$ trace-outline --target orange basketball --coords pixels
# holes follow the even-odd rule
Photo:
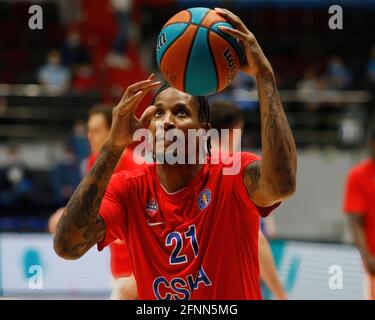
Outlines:
[[[157,39],[156,56],[156,60],[159,68],[164,78],[171,86],[195,96],[201,96],[213,94],[221,91],[226,88],[239,72],[242,60],[244,56],[242,48],[236,39],[218,29],[219,26],[234,27],[212,9],[198,7],[200,8],[192,8],[179,12],[168,21],[163,27]]]

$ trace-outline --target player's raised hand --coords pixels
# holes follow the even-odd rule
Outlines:
[[[133,135],[136,130],[142,128],[143,124],[147,121],[147,117],[151,114],[149,112],[143,115],[141,119],[137,119],[134,114],[139,104],[148,92],[158,87],[162,83],[159,81],[154,82],[155,76],[153,73],[148,79],[135,83],[127,88],[122,98],[116,107],[114,107],[112,117],[112,123],[110,136],[110,140],[113,145],[119,148],[125,148],[133,142]]]
[[[253,33],[249,31],[249,30],[239,17],[230,11],[226,9],[220,8],[215,8],[215,11],[224,18],[231,24],[234,26],[234,29],[229,27],[221,26],[218,27],[221,31],[230,35],[237,39],[240,43],[244,49],[247,62],[242,68],[243,71],[251,75],[257,75],[263,72],[272,72],[272,68],[267,59],[263,53],[261,48],[258,43]]]

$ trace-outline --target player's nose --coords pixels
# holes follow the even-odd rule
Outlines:
[[[175,119],[172,113],[167,111],[164,117],[163,122],[164,129],[165,131],[176,128],[175,121]]]

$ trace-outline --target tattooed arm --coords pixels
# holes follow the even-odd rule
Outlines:
[[[105,193],[106,188],[119,159],[123,151],[133,140],[133,134],[136,129],[142,128],[144,124],[151,117],[154,110],[149,108],[145,111],[140,120],[134,118],[134,113],[139,103],[146,93],[158,86],[161,82],[153,82],[154,75],[150,75],[152,76],[147,80],[139,82],[127,88],[126,92],[120,102],[113,110],[113,118],[110,136],[102,148],[97,159],[92,168],[82,181],[71,197],[59,221],[54,239],[54,250],[61,257],[67,259],[76,259],[80,257],[94,245],[104,239],[106,228],[104,221],[99,214],[99,209]]]
[[[114,147],[109,141],[102,148],[98,157],[93,167],[77,188],[68,203],[58,224],[54,240],[54,248],[56,253],[60,256],[66,259],[76,259],[80,257],[99,241],[103,240],[105,233],[105,224],[102,218],[98,214],[100,205],[103,198],[105,190],[113,172],[122,153],[123,149]]]
[[[223,31],[238,39],[244,48],[247,63],[242,70],[248,74],[256,77],[258,90],[260,110],[261,126],[262,154],[262,160],[251,164],[246,168],[243,179],[249,194],[254,203],[262,207],[269,206],[286,198],[294,193],[296,185],[297,154],[294,139],[279,97],[274,75],[272,68],[256,39],[239,18],[229,11],[225,9],[216,9],[218,13],[228,20],[236,29],[218,27]]]
[[[297,154],[293,136],[279,98],[274,78],[272,74],[263,74],[261,71],[257,76],[258,89],[260,109],[262,149],[262,160],[250,164],[246,169],[244,173],[244,182],[251,198],[258,206],[265,207],[269,206],[288,197],[294,193],[296,185],[296,180]]]

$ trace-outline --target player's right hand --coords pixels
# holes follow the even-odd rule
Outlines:
[[[231,28],[223,26],[218,27],[221,31],[228,34],[232,36],[238,40],[242,46],[244,50],[246,59],[246,63],[241,67],[242,71],[252,76],[256,76],[260,74],[265,72],[268,74],[273,73],[272,68],[269,62],[265,56],[262,50],[253,33],[249,31],[249,30],[241,19],[229,10],[222,8],[215,8],[215,11],[221,16],[227,20],[235,28]]]
[[[144,124],[148,122],[150,117],[152,117],[152,110],[148,109],[142,116],[141,119],[137,119],[134,114],[139,104],[148,92],[158,87],[161,83],[160,81],[154,82],[155,76],[153,73],[148,79],[135,83],[127,88],[122,98],[116,107],[114,107],[112,114],[112,123],[110,137],[109,139],[112,145],[118,148],[125,148],[133,142],[133,135],[136,130],[142,128]]]

